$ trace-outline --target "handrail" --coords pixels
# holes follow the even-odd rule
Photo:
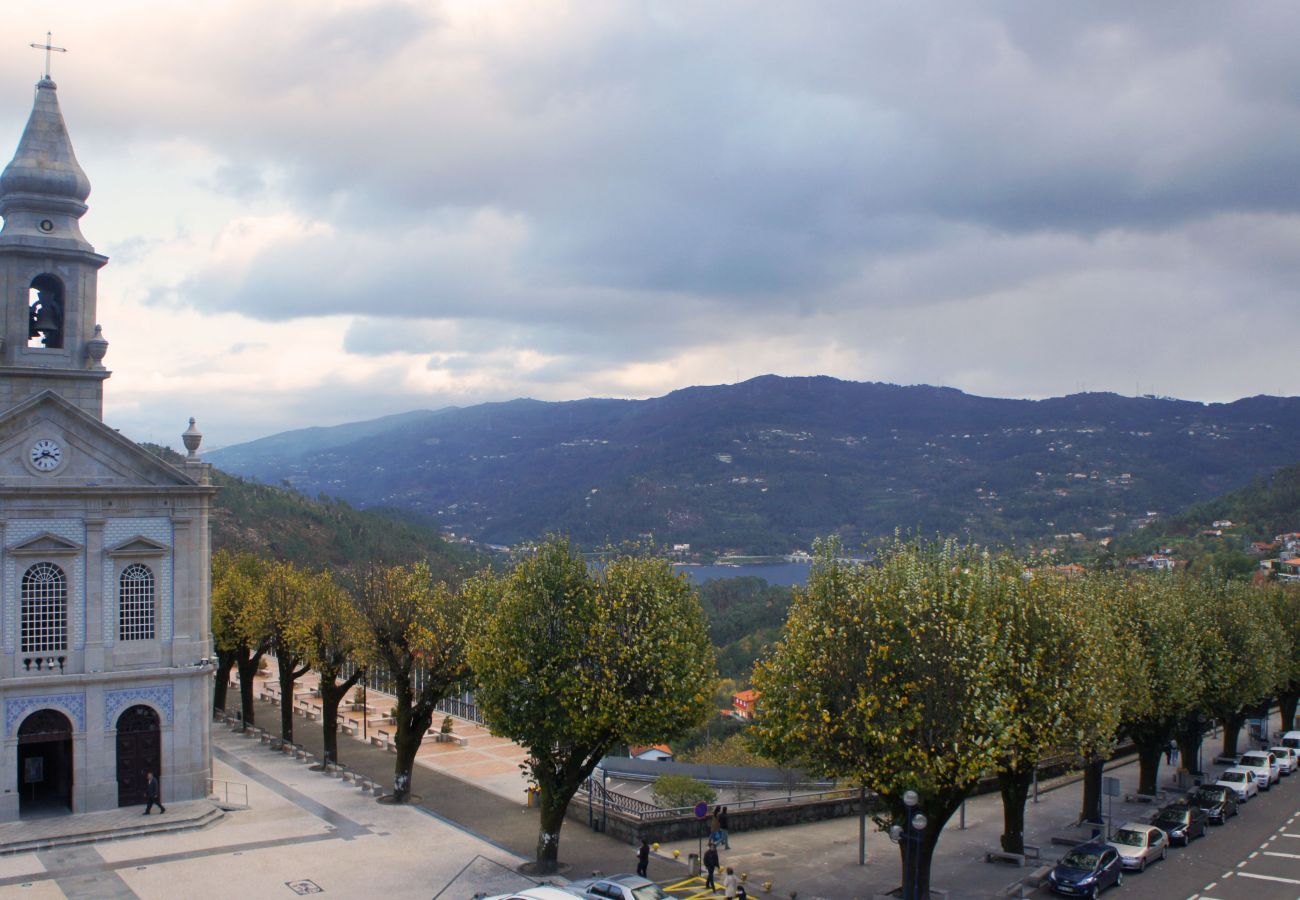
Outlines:
[[[239,806],[248,809],[248,784],[217,779],[207,778],[207,793],[210,799],[224,807]]]

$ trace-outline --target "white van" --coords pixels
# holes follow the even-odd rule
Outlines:
[[[1300,731],[1288,731],[1281,737],[1280,745],[1290,747],[1300,752]]]

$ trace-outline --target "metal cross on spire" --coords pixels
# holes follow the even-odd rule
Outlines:
[[[47,39],[44,44],[34,43],[29,44],[32,48],[45,50],[46,59],[44,77],[46,80],[50,79],[50,73],[51,51],[56,52],[67,53],[66,48],[58,47],[52,45],[52,33],[47,31]]]

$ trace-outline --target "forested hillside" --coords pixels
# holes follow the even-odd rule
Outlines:
[[[344,567],[360,563],[427,561],[437,577],[456,581],[481,563],[471,552],[446,542],[432,526],[408,520],[407,514],[376,510],[358,510],[341,500],[324,497],[315,500],[289,489],[260,484],[213,469],[213,484],[219,488],[211,514],[213,550],[247,551],[269,558],[288,560],[305,567]],[[149,449],[173,463],[180,463],[183,457],[169,449],[146,445]]]
[[[1300,442],[1300,398],[1254,397],[1222,405],[1090,393],[1037,401],[977,397],[951,389],[767,376],[739,384],[690,388],[645,401],[596,399],[559,403],[519,400],[290,433],[208,454],[225,469],[269,483],[287,482],[305,493],[339,496],[358,506],[408,509],[480,541],[509,544],[564,532],[588,547],[651,535],[660,544],[690,543],[694,551],[787,552],[834,533],[852,548],[899,527],[993,543],[1033,541],[1059,533],[1120,533],[1154,510],[1165,515],[1239,486],[1294,461]]]

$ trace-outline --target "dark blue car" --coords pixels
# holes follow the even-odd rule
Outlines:
[[[1093,841],[1075,846],[1048,875],[1048,883],[1054,892],[1069,896],[1096,898],[1108,887],[1121,884],[1123,880],[1122,862],[1115,849],[1100,841]]]

